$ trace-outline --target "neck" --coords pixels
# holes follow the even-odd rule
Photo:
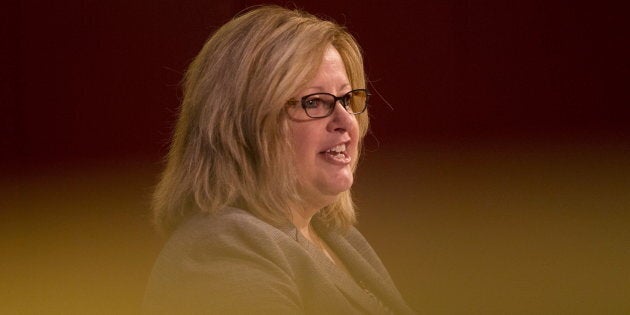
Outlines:
[[[301,210],[292,210],[292,223],[301,234],[306,238],[312,241],[314,240],[311,234],[310,224],[312,217],[320,210],[308,210],[305,209]]]

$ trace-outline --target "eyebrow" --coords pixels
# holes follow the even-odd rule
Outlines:
[[[324,90],[322,86],[311,86],[313,87],[308,87],[307,90],[317,90],[322,91]],[[340,86],[338,90],[342,90],[350,87],[350,84],[348,83],[344,83],[344,84]]]

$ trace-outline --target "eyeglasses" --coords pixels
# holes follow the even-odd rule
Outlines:
[[[329,93],[316,93],[303,96],[300,101],[303,109],[308,117],[313,118],[323,118],[331,115],[334,111],[337,101],[339,101],[346,111],[351,114],[356,115],[365,111],[367,107],[367,101],[370,95],[367,89],[355,89],[339,97]],[[292,99],[287,102],[288,105],[297,105],[297,100]]]

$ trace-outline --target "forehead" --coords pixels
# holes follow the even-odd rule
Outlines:
[[[339,90],[345,89],[350,86],[344,63],[342,58],[338,51],[332,45],[328,45],[322,57],[322,60],[314,77],[305,87],[309,90],[318,90],[322,91],[327,90],[333,90],[333,92],[339,92]]]

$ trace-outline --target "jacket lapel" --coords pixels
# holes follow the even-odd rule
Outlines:
[[[380,260],[376,261],[368,261],[365,256],[339,232],[334,230],[329,230],[321,224],[316,223],[314,226],[319,234],[324,240],[344,263],[352,276],[340,270],[337,270],[345,275],[349,280],[353,282],[354,287],[358,287],[362,292],[362,296],[367,296],[373,306],[374,300],[366,294],[364,290],[368,290],[378,298],[381,303],[392,310],[397,314],[403,314],[414,313],[406,304],[388,275],[381,275],[378,270],[374,268],[374,264],[381,264]],[[358,245],[363,245],[372,251],[368,243]],[[376,309],[372,306],[371,312]],[[331,264],[336,269],[340,269],[335,266]],[[361,249],[366,251],[366,248]]]
[[[326,274],[328,278],[355,307],[361,310],[361,313],[368,314],[378,314],[378,309],[376,303],[353,278],[353,277],[334,264],[324,253],[307,239],[300,234],[294,226],[290,225],[278,227],[296,241],[306,250],[313,259],[319,268]],[[331,248],[340,258],[349,271],[358,268],[357,264],[363,264],[365,261],[354,259],[347,259],[339,254],[344,251],[352,249],[347,242],[342,242],[336,239],[341,236],[332,236],[333,240],[331,244],[331,238],[328,234],[327,229],[313,225],[318,233]]]
[[[374,300],[358,284],[351,275],[347,273],[337,266],[317,247],[301,235],[298,235],[298,241],[309,253],[317,263],[325,272],[329,278],[346,297],[357,307],[361,309],[363,313],[370,314],[377,310]],[[357,261],[348,261],[338,255],[346,267],[350,271],[358,266],[355,266],[363,262]],[[332,250],[338,253],[343,248],[336,248],[329,244]]]

